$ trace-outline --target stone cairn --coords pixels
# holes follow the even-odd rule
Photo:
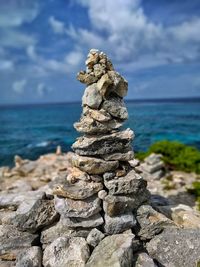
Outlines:
[[[71,161],[72,167],[65,183],[56,186],[54,192],[57,196],[55,198],[55,209],[59,212],[67,227],[74,229],[94,229],[86,240],[90,243],[94,242],[92,237],[95,235],[103,238],[104,234],[109,235],[120,233],[132,228],[136,225],[136,220],[134,214],[139,207],[149,199],[149,193],[146,187],[146,181],[130,166],[129,161],[133,159],[134,155],[131,144],[135,133],[130,129],[120,130],[120,128],[128,117],[128,113],[124,103],[123,98],[127,93],[128,87],[128,83],[119,73],[115,71],[111,62],[108,57],[104,53],[91,48],[86,61],[86,71],[82,71],[78,73],[77,79],[81,82],[87,85],[82,100],[83,111],[79,122],[73,124],[77,131],[84,135],[78,138],[72,146],[75,153],[72,154]]]

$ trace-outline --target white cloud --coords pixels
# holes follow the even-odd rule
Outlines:
[[[72,66],[76,66],[75,67],[80,65],[82,63],[83,59],[83,57],[84,57],[82,52],[78,51],[72,51],[65,57],[65,61],[68,65]]]
[[[14,65],[13,61],[9,60],[0,60],[0,71],[9,71],[13,70],[14,66]]]
[[[65,28],[64,23],[56,19],[52,16],[51,16],[48,21],[51,27],[54,32],[54,33],[58,34],[62,34],[65,33]]]
[[[12,87],[14,92],[18,94],[22,94],[24,92],[26,84],[27,84],[27,80],[25,79],[21,79],[23,80],[16,81],[14,82]]]

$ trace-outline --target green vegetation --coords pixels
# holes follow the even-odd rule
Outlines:
[[[193,182],[192,187],[193,188],[188,189],[188,192],[195,195],[197,203],[197,207],[200,211],[200,181],[196,180],[198,181]]]
[[[136,154],[136,157],[141,160],[142,160],[147,156],[152,153],[156,153],[164,155],[163,156],[163,160],[167,165],[173,169],[180,170],[187,172],[194,172],[200,174],[200,151],[194,147],[185,145],[176,141],[170,141],[164,140],[155,143],[151,146],[147,152],[140,152]]]

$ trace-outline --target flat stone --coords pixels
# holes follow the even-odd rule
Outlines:
[[[134,239],[134,235],[128,234],[116,234],[118,235],[114,235],[105,237],[93,251],[86,265],[86,267],[103,267],[107,266],[112,267],[126,267],[132,266],[133,258],[133,251],[132,244]]]
[[[77,79],[82,83],[87,84],[85,85],[90,85],[97,82],[98,78],[93,74],[95,73],[91,74],[93,73],[87,73],[84,71],[80,71],[77,75]]]
[[[127,151],[129,152],[121,153],[115,153],[102,155],[102,158],[107,161],[107,160],[111,160],[126,161],[131,161],[129,160],[133,159],[134,155],[134,152],[132,151]]]
[[[164,228],[168,227],[172,228],[175,227],[175,224],[169,219],[164,215],[154,210],[151,206],[147,205],[143,205],[137,210],[137,214],[136,218],[138,222],[139,226],[139,231],[137,234],[140,238],[142,240],[148,240],[152,239],[155,235],[160,233]]]
[[[98,109],[102,101],[102,97],[99,92],[97,87],[96,83],[92,83],[94,84],[89,85],[85,90],[84,94],[82,98],[82,105],[84,106],[86,105],[92,108],[97,109]]]
[[[81,170],[86,172],[90,174],[101,174],[110,171],[115,170],[118,166],[119,165],[118,161],[106,161],[102,159],[96,158],[91,157],[81,156],[74,154],[72,157],[72,165],[81,169]]]
[[[43,260],[43,266],[46,267],[55,267],[57,266],[62,267],[71,266],[84,267],[90,255],[89,248],[84,238],[78,237],[60,237],[52,242],[50,245],[48,245],[44,251]]]
[[[147,250],[150,256],[154,259],[161,265],[167,267],[181,267],[198,266],[200,259],[200,233],[199,229],[173,229],[169,228],[171,229],[166,229],[160,234],[153,238],[147,245]]]
[[[88,116],[82,116],[79,122],[74,123],[74,128],[79,132],[87,134],[94,134],[107,133],[120,128],[122,126],[122,122],[114,119],[109,121],[104,122],[100,122]]]
[[[90,227],[88,230],[87,228],[83,229],[71,229],[66,226],[65,221],[65,220],[60,219],[59,222],[58,222],[53,225],[47,227],[42,230],[41,235],[40,241],[42,244],[43,248],[47,246],[47,245],[51,243],[56,239],[60,237],[66,237],[64,236],[71,237],[82,237],[86,238],[91,230]]]
[[[65,198],[55,197],[55,208],[59,214],[63,215],[66,217],[74,217],[87,218],[99,212],[101,209],[100,205],[101,201],[97,196],[92,196],[88,198],[83,200],[75,200],[67,198]]]
[[[8,225],[0,225],[0,241],[1,239],[0,246],[0,259],[5,260],[15,260],[19,252],[23,249],[25,249],[37,244],[38,242],[39,237],[37,234],[33,234],[26,232],[22,232],[18,231],[15,227]]]
[[[17,255],[16,263],[16,267],[41,267],[42,265],[42,251],[40,247],[36,246],[33,246],[29,248],[24,250]]]
[[[135,265],[133,266],[138,267],[157,267],[157,266],[154,262],[152,258],[146,253],[144,252],[142,252],[137,255],[137,259]]]
[[[98,110],[92,109],[87,106],[86,105],[83,109],[83,115],[88,116],[97,121],[102,122],[106,122],[111,120],[112,118],[110,114],[104,110],[102,109]]]
[[[100,93],[104,99],[111,93],[112,89],[112,81],[108,75],[107,73],[102,76],[101,77],[98,81],[97,83],[97,87]]]
[[[61,218],[64,222],[65,225],[70,228],[94,228],[99,226],[103,224],[103,222],[104,222],[102,217],[99,213],[87,218],[72,218],[61,216]]]
[[[3,262],[0,258],[0,266],[3,267],[16,267],[15,261],[6,261],[8,260],[4,261]]]
[[[17,209],[16,215],[12,218],[11,219],[10,223],[17,227],[20,230],[24,231],[28,231],[34,233],[45,226],[52,224],[53,222],[57,220],[58,216],[58,214],[55,209],[53,200],[39,200],[32,206],[28,207],[27,203],[25,203],[23,207],[22,204],[18,210]]]
[[[92,229],[88,235],[86,240],[89,245],[93,247],[96,247],[99,243],[105,236],[103,233],[96,228],[95,228],[93,229]]]
[[[140,194],[140,192],[143,192],[147,185],[147,182],[138,174],[133,170],[123,177],[115,177],[114,179],[107,181],[104,178],[104,183],[110,194],[114,195],[125,194],[132,194],[132,193],[136,194]]]
[[[161,161],[153,165],[149,165],[146,163],[142,163],[140,166],[140,168],[144,171],[148,172],[148,173],[152,174],[157,171],[163,168],[164,167],[164,163]]]
[[[161,160],[163,156],[160,154],[151,153],[149,156],[144,159],[144,163],[145,162],[149,165],[153,165],[159,163]]]
[[[114,217],[110,217],[109,215],[105,214],[104,218],[105,222],[104,226],[104,230],[106,233],[111,235],[114,234],[122,233],[122,232],[127,230],[135,226],[136,224],[137,223],[135,218],[131,212],[128,213],[119,215]]]
[[[127,150],[130,150],[130,146],[132,141],[134,137],[134,135],[133,131],[128,128],[126,130],[105,135],[95,136],[85,136],[77,138],[77,140],[72,146],[72,147],[75,152],[76,153],[80,155],[88,155],[92,156],[99,155],[105,155],[120,152],[120,153],[127,152]]]
[[[64,197],[72,199],[79,200],[85,199],[95,194],[99,191],[103,189],[103,187],[102,183],[98,182],[94,182],[92,181],[88,182],[81,180],[80,180],[73,184],[68,182],[67,182],[64,184],[56,184],[53,190],[53,194]]]
[[[114,86],[113,87],[113,92],[114,92],[119,96],[123,98],[124,97],[127,95],[128,87],[128,83],[118,72],[114,71],[108,71],[109,78],[110,78]]]
[[[103,208],[106,214],[107,214],[112,217],[117,215],[126,213],[127,212],[135,210],[143,203],[149,200],[150,194],[148,190],[144,190],[144,192],[139,194],[125,195],[126,196],[117,195],[119,196],[109,195],[105,196],[103,200]]]
[[[107,100],[103,101],[102,106],[102,108],[112,115],[114,117],[119,119],[124,120],[128,119],[128,112],[126,108],[123,100],[119,97],[114,96],[110,96]]]

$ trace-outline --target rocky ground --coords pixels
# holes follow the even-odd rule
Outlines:
[[[56,185],[66,178],[72,168],[70,163],[71,153],[62,153],[58,149],[57,153],[44,155],[35,161],[23,160],[16,156],[14,168],[0,167],[0,236],[0,263],[0,267],[15,266],[58,266],[58,258],[61,257],[64,263],[66,258],[72,263],[65,266],[84,266],[87,260],[87,266],[132,266],[126,263],[132,261],[133,266],[149,267],[154,266],[194,266],[200,258],[200,214],[195,208],[195,198],[187,192],[187,187],[196,179],[195,174],[191,174],[177,171],[169,172],[164,171],[164,164],[159,164],[162,171],[162,176],[158,178],[144,170],[143,164],[136,160],[129,161],[138,173],[143,174],[148,182],[148,188],[151,193],[151,205],[143,205],[137,211],[137,220],[140,225],[140,230],[136,227],[123,233],[107,236],[96,228],[91,231],[88,224],[88,228],[72,230],[63,223],[54,207],[53,192]],[[153,162],[154,169],[158,169]],[[53,253],[56,249],[57,254]]]

